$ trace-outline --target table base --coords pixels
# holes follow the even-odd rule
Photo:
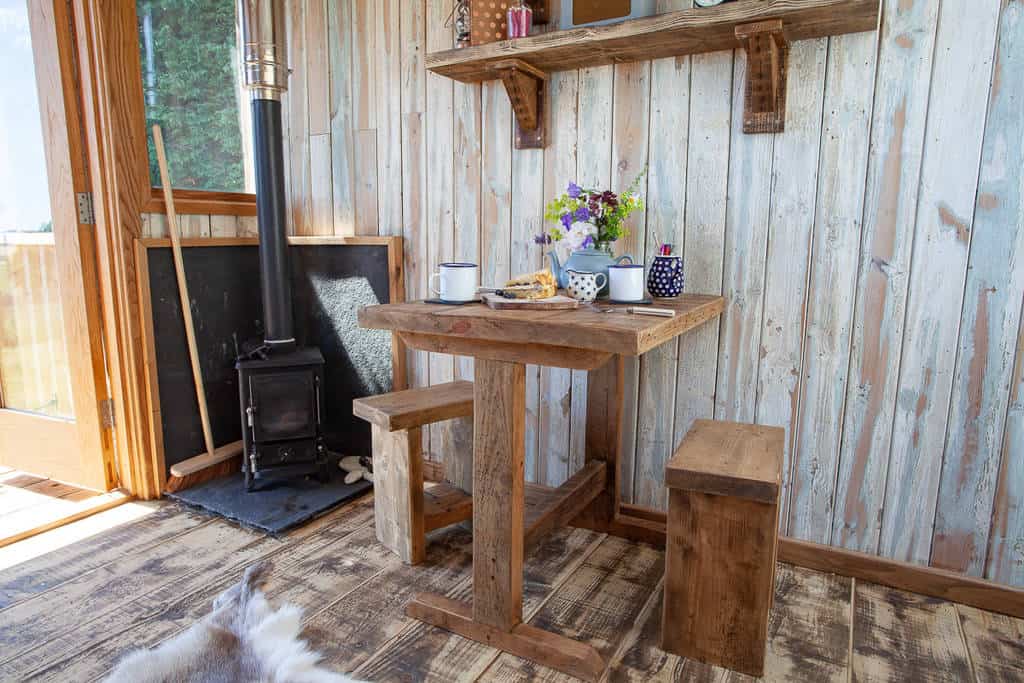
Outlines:
[[[587,681],[598,681],[605,669],[605,663],[594,647],[557,634],[523,623],[517,624],[508,631],[474,620],[471,603],[454,600],[434,593],[422,593],[406,606],[407,615],[458,635],[524,658]]]

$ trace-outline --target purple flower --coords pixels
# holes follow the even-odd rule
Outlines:
[[[570,182],[567,189],[567,192],[570,198],[575,199],[579,198],[582,192],[582,188],[573,182]]]
[[[561,216],[561,222],[564,227],[568,230],[571,226],[573,221],[573,217],[572,213],[566,213]]]
[[[550,235],[546,233],[542,233],[534,237],[535,244],[542,245],[549,245],[552,243],[552,239]]]
[[[591,216],[588,208],[586,206],[578,208],[573,217],[575,220],[581,222],[585,222],[589,220]]]
[[[595,246],[596,241],[593,235],[588,235],[584,240],[580,248],[586,249]]]

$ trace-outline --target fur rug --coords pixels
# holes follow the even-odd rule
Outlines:
[[[241,581],[224,592],[214,601],[213,612],[184,632],[152,649],[141,649],[126,656],[107,679],[107,683],[234,683],[238,682],[281,683],[349,683],[355,679],[317,667],[320,657],[300,639],[302,610],[294,605],[286,605],[274,611],[260,590],[272,566],[264,562],[249,567]]]

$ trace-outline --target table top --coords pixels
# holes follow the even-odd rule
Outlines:
[[[540,311],[518,310],[494,310],[483,304],[470,304],[455,306],[417,302],[368,306],[360,309],[358,315],[359,325],[368,328],[504,342],[547,345],[603,351],[627,355],[639,355],[720,315],[725,308],[725,298],[714,295],[684,294],[677,298],[655,300],[654,307],[675,309],[676,317],[668,318],[628,314],[625,306],[598,302],[596,306],[584,305],[575,310]],[[600,312],[610,308],[616,311],[609,313]]]

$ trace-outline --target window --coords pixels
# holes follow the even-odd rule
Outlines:
[[[241,88],[234,0],[137,0],[136,7],[138,20],[144,100],[149,144],[149,170],[151,183],[155,188],[161,185],[150,129],[153,124],[161,124],[168,152],[170,171],[175,189],[238,193],[252,191],[252,166],[248,143],[250,129],[248,100]]]

